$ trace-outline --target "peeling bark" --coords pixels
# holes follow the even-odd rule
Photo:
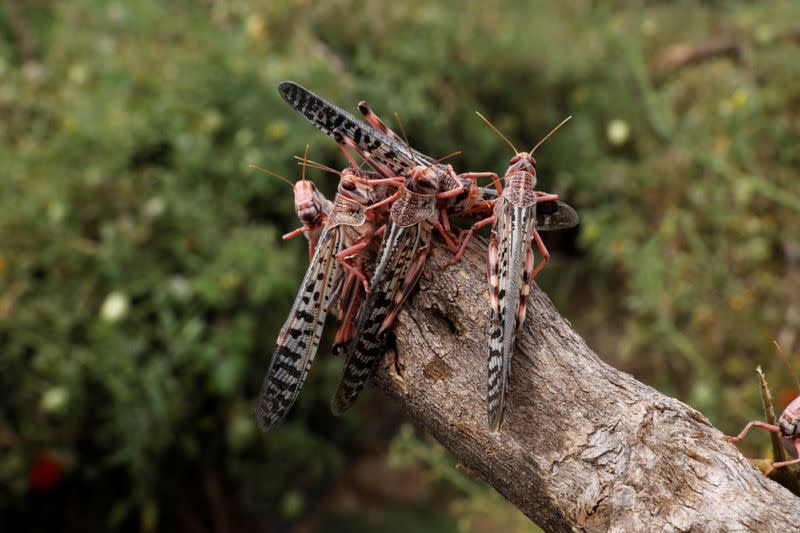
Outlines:
[[[463,464],[487,481],[541,527],[549,531],[783,531],[798,530],[800,507],[794,495],[756,470],[698,411],[663,394],[604,363],[572,329],[538,288],[532,290],[527,319],[514,356],[503,423],[498,433],[488,430],[486,408],[487,294],[485,276],[485,247],[473,244],[460,263],[442,272],[438,269],[450,256],[440,249],[434,250],[426,268],[431,280],[421,279],[419,290],[398,317],[396,349],[380,364],[374,379],[383,391],[400,403],[416,424],[439,440]]]

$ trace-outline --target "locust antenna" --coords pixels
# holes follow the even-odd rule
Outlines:
[[[783,351],[780,345],[777,341],[773,340],[773,344],[775,345],[777,353],[787,367],[789,372],[793,379],[798,390],[800,390],[800,382],[797,377],[797,376],[792,369],[787,357]]]
[[[433,162],[427,167],[425,168],[429,169],[433,166],[437,164],[439,164],[445,160],[459,155],[462,154],[462,150],[457,150],[459,151],[456,151],[446,155],[439,159]]]
[[[307,181],[306,180],[305,178],[306,174],[306,163],[308,160],[309,145],[307,144],[305,148],[305,150],[303,160],[303,164],[301,176],[303,182]]]
[[[279,179],[286,183],[294,190],[294,184],[290,181],[284,177],[276,173],[256,165],[250,164],[249,166],[258,170],[266,174],[270,175]]]
[[[450,158],[455,157],[462,154],[462,150],[458,150],[442,157],[435,162],[436,164],[441,163],[446,160]]]
[[[419,164],[414,157],[414,150],[410,146],[403,124],[398,113],[395,111],[395,117],[397,121],[403,135],[404,140],[414,163]]]
[[[511,147],[515,154],[519,153],[511,141],[502,134],[499,129],[494,126],[490,121],[479,112],[475,111],[476,114],[496,133]]]
[[[341,175],[341,172],[336,170],[321,163],[312,160],[306,159],[302,159],[296,155],[295,157],[298,161],[298,165],[308,165],[314,168],[332,173],[337,175]]]
[[[545,141],[559,129],[568,121],[572,118],[572,116],[568,116],[557,125],[528,152],[531,154]]]

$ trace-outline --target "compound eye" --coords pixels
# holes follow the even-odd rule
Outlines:
[[[356,186],[354,182],[347,180],[343,181],[342,182],[342,186],[345,190],[352,191],[356,189]]]

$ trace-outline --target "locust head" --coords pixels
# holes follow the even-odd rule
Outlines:
[[[435,164],[428,166],[419,165],[412,168],[406,176],[405,185],[410,191],[424,195],[433,195],[437,193],[444,178],[447,172],[447,166],[439,164]]]
[[[341,172],[337,193],[364,206],[368,206],[376,201],[376,193],[373,187],[369,185],[368,178],[368,173],[357,167],[348,167]]]
[[[315,223],[325,212],[325,204],[330,203],[317,189],[312,181],[302,180],[295,183],[293,187],[294,191],[294,197],[295,209],[298,217],[304,224],[309,225]]]
[[[509,166],[506,172],[506,186],[529,187],[533,188],[536,184],[536,162],[533,154],[537,148],[571,118],[571,115],[561,122],[546,135],[528,152],[521,152],[492,124],[480,113],[476,112],[480,118],[486,122],[488,126],[496,132],[511,148],[515,154],[510,161]]]
[[[779,418],[778,423],[782,435],[786,437],[795,437],[800,436],[800,397],[797,397],[788,405]]]
[[[510,161],[509,166],[506,172],[506,181],[524,181],[526,186],[532,189],[536,186],[536,161],[532,154],[528,152],[517,152]]]

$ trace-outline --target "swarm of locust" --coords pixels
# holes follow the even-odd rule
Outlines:
[[[384,353],[386,335],[422,273],[436,232],[454,256],[447,266],[459,260],[475,230],[492,225],[487,263],[490,300],[489,341],[487,364],[488,423],[495,431],[500,426],[515,336],[524,322],[530,283],[550,257],[537,231],[570,228],[578,223],[577,213],[554,195],[536,191],[536,163],[532,154],[544,139],[528,152],[519,152],[510,144],[515,153],[502,180],[493,172],[456,173],[452,166],[420,153],[388,128],[364,101],[357,105],[367,124],[293,82],[283,82],[278,89],[287,103],[340,145],[350,166],[338,172],[303,158],[303,178],[294,185],[295,208],[303,225],[283,238],[304,234],[309,240],[310,264],[280,336],[255,409],[259,426],[265,432],[281,421],[297,398],[315,356],[328,312],[334,311],[339,320],[333,352],[346,356],[343,374],[331,404],[333,413],[339,415],[353,403]],[[339,184],[335,200],[331,203],[305,177],[306,163],[339,174]],[[451,231],[449,216],[475,219],[475,223],[457,236]],[[534,241],[543,259],[536,265],[531,247]],[[480,187],[477,180],[483,177],[491,178],[493,187]],[[372,170],[362,170],[354,157],[359,156]]]

